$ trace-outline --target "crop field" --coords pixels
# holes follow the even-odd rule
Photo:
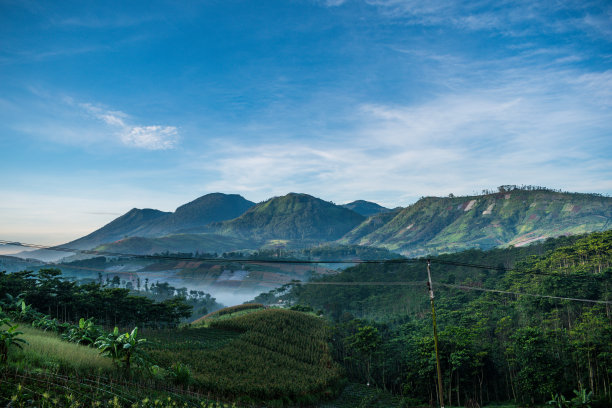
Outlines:
[[[178,363],[188,366],[191,376],[192,390],[205,390],[227,399],[237,399],[245,403],[253,401],[275,401],[279,403],[313,403],[321,398],[329,398],[338,393],[340,382],[340,368],[332,359],[328,344],[329,330],[324,321],[319,318],[299,312],[276,309],[256,311],[229,319],[213,320],[207,328],[194,328],[165,333],[159,332],[150,334],[151,344],[148,349],[151,356],[162,368],[169,369]]]
[[[176,350],[212,350],[220,347],[241,335],[233,331],[219,329],[199,328],[188,328],[190,329],[168,330],[157,330],[142,334],[147,337],[148,343],[148,348],[153,352],[171,349]]]

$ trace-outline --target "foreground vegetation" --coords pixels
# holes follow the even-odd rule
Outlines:
[[[0,367],[3,384],[0,388],[0,400],[14,400],[13,406],[30,406],[34,401],[43,406],[76,406],[73,402],[95,406],[202,406],[218,401],[233,401],[233,406],[258,406],[264,403],[276,406],[311,403],[339,394],[342,381],[340,367],[333,362],[328,345],[330,330],[326,323],[319,318],[299,312],[275,309],[271,310],[258,310],[231,318],[213,320],[208,327],[148,331],[146,341],[135,331],[121,334],[118,330],[98,336],[96,341],[91,341],[92,333],[99,333],[103,330],[82,318],[78,325],[59,324],[47,315],[32,323],[50,329],[46,331],[22,325],[23,329],[17,332],[26,343],[21,350],[12,348],[7,364]],[[23,316],[22,311],[10,312],[13,317]],[[64,332],[60,337],[54,330],[53,326]]]
[[[35,309],[7,285],[0,288],[5,291],[3,325],[0,329],[8,342],[6,363],[0,365],[0,405],[23,406],[257,406],[392,407],[429,406],[438,399],[430,306],[425,284],[425,263],[402,264],[391,262],[380,264],[364,264],[318,280],[332,285],[288,285],[257,298],[294,304],[291,310],[265,308],[259,303],[223,309],[206,317],[194,327],[115,331],[99,326],[91,318],[68,324]],[[547,404],[559,407],[607,407],[612,400],[612,231],[552,240],[528,247],[466,252],[432,258],[445,403],[449,406],[484,406],[491,403],[514,402],[522,406]],[[129,362],[109,344],[128,344],[131,355]],[[28,272],[14,275],[0,275],[4,282],[19,282]],[[341,285],[337,283],[371,281],[377,285]],[[40,275],[33,288],[47,277]],[[315,309],[329,318],[316,317]]]

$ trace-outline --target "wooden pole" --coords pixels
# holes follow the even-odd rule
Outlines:
[[[432,310],[433,329],[434,335],[434,342],[436,358],[437,368],[437,372],[438,386],[440,407],[444,408],[443,390],[442,381],[441,369],[439,356],[438,345],[438,340],[436,318],[434,303],[434,295],[430,270],[430,262],[428,259],[427,264],[427,268],[428,280],[427,284],[429,293]]]

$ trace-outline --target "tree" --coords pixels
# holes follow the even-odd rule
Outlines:
[[[356,333],[346,339],[349,350],[353,350],[365,361],[366,371],[366,380],[369,385],[371,381],[371,372],[372,356],[377,350],[381,343],[382,339],[377,328],[370,325],[364,325],[359,327]]]
[[[129,374],[132,361],[141,366],[145,365],[147,358],[146,354],[143,349],[143,345],[147,339],[137,339],[138,328],[136,327],[129,333],[120,334],[116,326],[113,331],[105,336],[100,336],[95,343],[101,354],[105,355],[113,359],[113,361],[119,365],[124,365],[126,373]]]

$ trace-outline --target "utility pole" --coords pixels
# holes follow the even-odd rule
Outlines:
[[[433,327],[434,337],[435,352],[436,356],[437,368],[438,386],[440,405],[441,408],[444,408],[443,391],[441,369],[438,348],[438,340],[436,318],[434,303],[434,295],[430,270],[430,260],[427,260],[427,268],[428,280],[427,284],[429,293],[432,310]]]

